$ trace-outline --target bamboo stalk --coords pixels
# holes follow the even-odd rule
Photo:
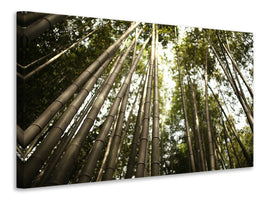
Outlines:
[[[212,136],[211,132],[211,128],[209,112],[208,95],[208,85],[207,87],[208,82],[207,65],[207,53],[206,51],[206,56],[205,73],[205,106],[206,114],[207,126],[207,130],[209,145],[209,150],[210,162],[210,166],[211,170],[215,170],[215,161],[214,152]]]
[[[119,128],[115,127],[113,128],[114,132],[112,138],[115,134],[116,133],[119,138],[120,136],[120,134],[118,134],[118,129],[122,129],[123,116],[124,116],[125,111],[127,103],[130,87],[128,86],[126,93],[123,98],[123,101],[122,101],[119,114],[117,114],[117,119],[116,123],[117,123]],[[111,139],[108,144],[108,145],[105,156],[103,160],[103,164],[105,161],[105,166],[102,167],[106,169],[106,170],[109,169],[111,170],[110,174],[111,178],[108,179],[110,179],[112,178],[113,170],[115,167],[111,168],[110,165],[111,159],[112,159],[110,155],[114,154],[114,144],[115,142],[112,143]],[[136,31],[135,40],[134,53],[133,51],[132,61],[131,65],[133,65],[135,60],[136,55],[137,41],[137,29]],[[104,171],[102,168],[102,172],[100,169],[99,175],[101,171],[101,176],[100,178],[98,174],[97,180],[99,181],[102,179],[103,171]],[[103,179],[106,179],[107,175],[106,171]],[[111,144],[112,146],[112,152],[110,152]],[[115,138],[114,141],[116,140]]]
[[[142,123],[144,112],[143,107],[144,109],[144,104],[146,97],[147,86],[149,74],[147,72],[146,79],[146,80],[142,89],[142,95],[140,99],[138,112],[136,121],[135,126],[132,142],[130,153],[127,166],[127,171],[125,177],[126,178],[132,178],[133,174],[134,167],[136,158],[136,151],[139,138],[142,128]]]
[[[25,27],[29,25],[35,21],[49,14],[43,13],[27,12],[17,12],[17,24],[22,27]]]
[[[194,116],[193,119],[195,122],[196,136],[195,140],[198,154],[199,154],[200,167],[200,171],[205,171],[205,165],[203,151],[201,138],[200,134],[199,125],[198,110],[197,112],[196,98],[194,90],[192,83],[192,82],[189,75],[188,76],[189,86],[192,86],[188,88],[190,89],[191,87],[192,98],[193,102],[192,102],[193,104],[192,108]]]
[[[229,45],[228,48],[227,48],[224,43],[223,46],[227,54],[231,60],[233,64],[234,68],[235,68],[245,84],[253,100],[253,96],[254,96],[252,88],[250,87],[245,78],[241,72],[238,66],[231,53],[230,50]]]
[[[27,44],[31,41],[36,38],[47,29],[52,28],[53,25],[65,19],[66,16],[64,15],[47,15],[42,18],[29,25],[28,27],[24,29],[20,28],[17,29],[17,34],[18,42],[22,43],[22,44],[25,48]]]
[[[78,44],[85,39],[97,31],[105,25],[108,23],[104,23],[106,24],[103,24],[83,37],[65,49],[61,51],[61,52],[54,56],[46,62],[41,65],[29,73],[25,76],[24,75],[24,80],[26,80],[36,73],[40,71],[42,69],[48,65],[53,62],[60,57],[69,50],[76,46]]]
[[[149,129],[150,110],[152,87],[153,70],[154,62],[154,39],[155,35],[153,31],[152,35],[151,48],[150,66],[149,71],[149,72],[147,88],[146,95],[146,99],[144,105],[144,113],[142,129],[140,140],[139,155],[137,165],[136,173],[136,177],[144,177],[145,173],[145,166],[146,160],[147,148]]]
[[[136,102],[141,91],[141,88],[143,88],[145,83],[145,81],[143,84],[142,81],[145,75],[145,73],[144,73],[141,81],[140,82],[139,90],[137,91],[135,100],[134,101],[132,104],[132,108],[130,112],[128,117],[127,122],[124,129],[122,133],[121,139],[117,153],[116,164],[117,165],[118,158],[121,151],[122,146],[127,132],[128,131],[131,120],[132,115],[135,107]],[[142,83],[142,87],[141,84],[141,82]]]
[[[223,119],[222,119],[225,132],[226,136],[229,138],[231,145],[232,148],[236,159],[237,161],[238,167],[241,167],[241,165],[238,157],[237,154],[236,150],[233,143],[227,127]]]
[[[233,168],[232,158],[231,157],[228,143],[226,133],[225,126],[224,129],[224,133],[223,133],[226,146],[228,158],[230,166],[230,168]],[[224,126],[224,121],[223,124]]]
[[[253,113],[249,105],[245,96],[240,82],[238,77],[236,69],[233,67],[233,68],[235,75],[239,88],[241,97],[244,102],[245,106],[246,106],[249,113],[250,113],[249,115],[251,119],[249,119],[253,122],[251,123],[254,123],[253,117]]]
[[[189,157],[191,168],[191,169],[194,173],[196,171],[194,158],[193,154],[191,138],[189,128],[188,121],[187,117],[186,104],[184,93],[183,84],[182,80],[181,67],[179,62],[179,58],[178,51],[177,49],[177,63],[179,74],[179,79],[181,94],[182,100],[182,104],[184,117],[186,130],[186,134],[188,150]]]
[[[121,139],[117,153],[116,162],[116,166],[117,164],[119,155],[121,151],[122,146],[127,132],[129,128],[130,122],[131,122],[130,120],[132,116],[135,106],[135,104],[139,95],[141,88],[141,84],[146,73],[144,73],[142,77],[142,80],[140,82],[139,90],[137,91],[135,100],[134,101],[132,105],[132,108],[128,116],[127,122],[124,129],[122,133]],[[142,89],[143,88],[145,83],[144,81]],[[134,54],[135,56],[135,52],[134,50]],[[132,63],[133,65],[133,60]]]
[[[154,27],[156,26],[153,23],[153,27],[155,30],[155,37],[154,64],[154,88],[153,117],[153,121],[152,140],[152,146],[151,165],[151,176],[158,176],[160,173],[160,158],[159,139],[159,94],[158,75],[158,57],[157,53],[158,37],[158,29]]]
[[[101,181],[103,176],[103,173],[106,168],[108,156],[110,152],[111,148],[112,141],[114,137],[116,129],[119,119],[118,114],[119,114],[121,109],[122,109],[122,104],[120,104],[119,108],[115,117],[115,119],[113,125],[112,132],[111,132],[109,140],[107,146],[104,157],[102,162],[101,167],[98,173],[98,175],[96,181]]]
[[[18,63],[17,64],[20,68],[25,69],[29,68],[29,67],[38,62],[48,57],[54,53],[56,52],[50,52],[50,53],[32,62],[24,66]],[[25,79],[25,77],[21,75],[22,77],[19,78]]]
[[[116,166],[115,160],[117,155],[118,148],[121,137],[121,134],[124,117],[129,95],[130,87],[130,85],[129,85],[123,98],[121,104],[121,108],[119,113],[117,117],[118,121],[116,128],[115,128],[113,140],[111,142],[110,150],[108,155],[107,157],[107,161],[104,174],[102,180],[111,180]]]

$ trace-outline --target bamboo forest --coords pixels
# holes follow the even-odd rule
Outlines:
[[[16,66],[17,102],[17,143],[16,147],[17,171],[17,187],[25,188],[113,180],[132,179],[143,177],[241,168],[253,166],[253,33],[179,26],[179,20],[176,25],[167,25],[96,18],[28,12],[17,12],[17,61]]]

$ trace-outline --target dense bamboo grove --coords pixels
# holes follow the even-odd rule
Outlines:
[[[23,188],[110,180],[227,169],[253,166],[253,34],[247,33],[206,29],[102,19],[51,15],[40,13],[18,13],[18,36],[17,53],[17,186]],[[49,27],[43,25],[48,18],[54,20]],[[26,36],[31,38],[26,40]]]

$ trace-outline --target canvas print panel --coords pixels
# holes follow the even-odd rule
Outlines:
[[[17,12],[17,19],[17,187],[25,188],[113,180],[195,172],[231,169],[253,166],[253,33],[230,31],[137,22],[30,12]]]

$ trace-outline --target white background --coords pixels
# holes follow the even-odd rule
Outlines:
[[[64,1],[47,0],[43,1],[28,1],[24,0],[14,1],[9,0],[1,2],[1,38],[1,60],[0,64],[1,68],[1,90],[1,108],[0,118],[1,126],[1,160],[0,199],[56,199],[76,199],[80,198],[87,199],[158,199],[235,199],[266,199],[267,195],[266,173],[267,163],[266,149],[267,137],[266,126],[267,122],[266,113],[266,59],[267,55],[266,6],[263,1],[232,0],[216,1],[209,0],[199,1],[186,0],[182,1],[173,1],[169,0],[155,1],[135,0],[131,1],[121,0],[105,0],[82,1],[78,0]],[[254,32],[255,50],[255,80],[254,84],[255,102],[254,159],[254,167],[245,169],[180,175],[141,179],[133,181],[122,181],[53,187],[25,190],[15,188],[15,120],[16,116],[15,87],[15,68],[16,50],[15,16],[16,11],[32,11],[106,18],[177,25],[244,31]]]

